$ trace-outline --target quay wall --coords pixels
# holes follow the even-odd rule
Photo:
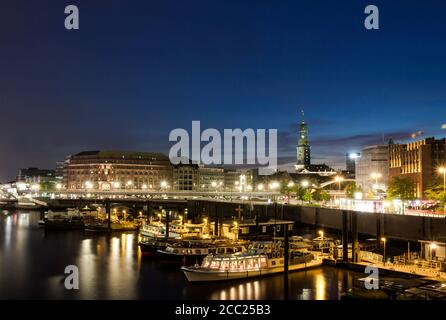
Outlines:
[[[128,199],[124,200],[113,199],[111,205],[124,205],[134,210],[139,209],[152,213],[159,208],[182,212],[187,208],[187,219],[201,219],[208,216],[211,220],[222,220],[236,218],[240,216],[246,218],[253,218],[258,215],[260,221],[274,218],[292,220],[299,224],[342,231],[342,220],[343,210],[317,207],[275,204],[251,204],[247,201],[240,201],[228,202],[198,199],[194,200],[189,199],[175,200],[166,199],[162,200],[132,200]],[[359,234],[372,237],[379,237],[384,236],[390,239],[418,241],[418,240],[437,241],[446,241],[446,219],[442,218],[361,212],[347,212],[351,223],[351,215],[355,214],[357,218],[357,226]],[[64,200],[49,201],[49,207],[77,207],[100,202],[86,199],[80,200]]]
[[[414,241],[423,240],[435,241],[446,239],[446,218],[440,218],[404,215],[361,212],[356,212],[358,232],[361,234],[376,237],[378,235],[400,240],[410,240]],[[325,208],[286,206],[285,213],[282,218],[293,220],[298,223],[342,231],[342,210]]]

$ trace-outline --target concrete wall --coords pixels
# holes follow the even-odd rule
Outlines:
[[[360,234],[376,237],[378,228],[382,235],[391,238],[405,240],[411,240],[415,241],[422,240],[446,240],[446,219],[442,218],[437,218],[401,215],[360,212],[356,212],[357,216],[358,230]],[[334,229],[338,230],[342,230],[342,210],[334,209],[310,207],[306,207],[286,206],[284,218],[293,220],[299,223]]]

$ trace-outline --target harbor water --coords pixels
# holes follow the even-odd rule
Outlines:
[[[284,275],[277,275],[261,278],[219,283],[189,284],[178,266],[169,266],[156,259],[142,256],[138,246],[138,233],[134,232],[110,234],[81,231],[69,231],[47,232],[38,226],[39,212],[18,211],[0,213],[0,299],[213,299],[217,300],[234,299],[282,299],[286,298],[299,300],[337,300],[361,278],[364,274],[328,267],[321,267],[310,270],[290,273],[288,280],[288,295],[285,294]],[[66,290],[64,284],[66,275],[64,272],[67,265],[76,265],[79,271],[79,290]]]

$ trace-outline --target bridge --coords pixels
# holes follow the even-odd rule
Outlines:
[[[325,187],[330,185],[337,184],[341,183],[341,185],[347,182],[355,182],[355,179],[344,179],[341,181],[331,180],[323,183],[319,186],[322,188],[326,188]]]
[[[74,199],[82,197],[83,198],[93,198],[102,199],[109,198],[114,199],[119,198],[166,199],[197,199],[202,198],[215,200],[219,198],[222,199],[254,199],[262,200],[272,199],[281,195],[281,193],[277,191],[248,191],[244,192],[236,191],[161,191],[135,190],[78,190],[80,189],[73,190],[60,190],[53,192],[56,198],[70,198]]]

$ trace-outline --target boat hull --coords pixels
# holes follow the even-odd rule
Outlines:
[[[123,232],[132,231],[136,231],[139,229],[135,226],[127,226],[119,224],[112,223],[109,228],[108,224],[106,223],[104,224],[89,224],[85,226],[85,231],[98,232]]]
[[[284,266],[272,268],[243,271],[233,271],[205,270],[193,267],[183,267],[181,268],[186,277],[189,282],[197,282],[220,281],[236,280],[241,279],[266,276],[275,274],[279,274],[284,272]],[[306,263],[302,263],[289,266],[289,272],[293,272],[318,267],[322,265],[322,260],[314,260]]]
[[[167,245],[171,243],[171,241],[161,240],[158,241],[156,240],[152,241],[140,241],[139,244],[142,254],[152,256],[156,256],[158,250],[162,250],[166,249]]]

